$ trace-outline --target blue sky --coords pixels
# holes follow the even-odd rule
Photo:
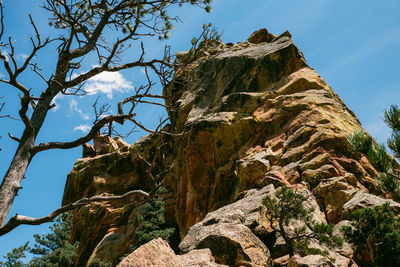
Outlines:
[[[173,10],[173,14],[180,16],[182,23],[175,24],[170,39],[166,42],[157,41],[147,42],[148,56],[160,55],[165,42],[169,44],[174,52],[189,49],[191,38],[198,35],[201,29],[201,24],[211,22],[223,33],[223,42],[233,42],[244,41],[254,30],[265,27],[272,33],[279,34],[288,29],[292,34],[293,39],[304,54],[309,65],[316,70],[354,112],[368,131],[381,142],[385,141],[391,131],[382,123],[383,110],[392,104],[400,104],[400,18],[398,14],[400,7],[400,1],[394,0],[377,1],[367,0],[339,1],[331,0],[214,0],[212,13],[208,14],[193,7],[178,8]],[[92,104],[96,96],[100,96],[115,107],[118,100],[127,95],[143,78],[143,74],[139,71],[130,70],[111,75],[107,74],[97,77],[87,84],[89,90],[95,88],[102,92],[88,98],[72,97],[61,97],[56,100],[57,109],[51,111],[39,137],[39,141],[73,140],[82,135],[93,119]],[[32,162],[10,214],[21,214],[38,217],[45,215],[60,206],[66,177],[75,162],[81,155],[81,148],[66,151],[58,150],[39,153]],[[20,0],[5,0],[5,37],[12,35],[20,61],[29,52],[30,46],[29,36],[33,33],[27,15],[30,12],[44,36],[53,34],[47,25],[47,15],[38,6],[42,1]],[[0,118],[0,145],[3,149],[0,153],[0,177],[4,176],[12,156],[17,145],[6,136],[8,132],[19,137],[22,127],[21,122]],[[23,226],[0,238],[0,257],[12,248],[16,247],[31,239],[33,234],[45,232],[49,225]],[[6,112],[17,116],[17,96],[13,89],[0,84],[0,94],[7,98]],[[54,64],[56,53],[54,48],[38,55],[38,60],[44,67],[45,73],[51,73],[51,68]],[[156,123],[160,111],[152,108],[142,108],[140,118],[150,127]],[[43,88],[43,83],[29,74],[22,78],[27,86],[39,91]],[[133,143],[142,133],[135,133],[127,141]],[[5,75],[4,68],[0,67],[0,75]]]

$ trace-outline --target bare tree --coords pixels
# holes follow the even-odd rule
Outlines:
[[[126,120],[148,132],[154,132],[135,119],[135,108],[138,103],[159,103],[150,99],[162,98],[162,96],[152,94],[150,90],[155,83],[151,78],[155,76],[164,87],[173,73],[170,63],[170,56],[167,48],[162,58],[145,59],[145,45],[141,41],[143,37],[157,37],[161,39],[168,38],[168,32],[172,28],[171,23],[179,18],[169,16],[167,12],[169,7],[193,4],[210,12],[210,0],[44,0],[43,8],[49,12],[50,25],[56,29],[59,35],[55,37],[43,38],[32,17],[28,16],[35,34],[31,39],[32,50],[22,64],[17,63],[14,44],[11,37],[5,40],[3,36],[5,27],[2,2],[0,2],[0,59],[7,77],[0,77],[0,82],[8,84],[20,92],[19,116],[24,125],[24,131],[17,137],[8,135],[19,144],[17,150],[0,186],[0,235],[8,232],[20,224],[39,224],[53,219],[56,215],[91,201],[102,200],[97,197],[93,199],[83,199],[67,207],[63,207],[46,217],[37,219],[16,215],[5,225],[7,217],[17,192],[21,189],[20,184],[33,157],[39,152],[52,149],[67,149],[79,146],[89,141],[105,126],[111,126],[114,121],[122,125]],[[119,102],[117,114],[97,117],[89,133],[75,140],[67,142],[52,142],[36,143],[36,137],[41,129],[49,110],[54,107],[54,98],[58,95],[85,95],[84,85],[87,80],[103,72],[115,72],[135,67],[144,68],[146,72],[147,84],[137,87],[136,94]],[[52,74],[47,77],[35,60],[40,49],[56,47],[58,56]],[[44,83],[44,87],[37,91],[31,90],[29,85],[24,85],[20,80],[21,74],[29,71],[35,73]],[[97,59],[90,70],[82,72],[81,63],[94,53]],[[126,51],[136,52],[136,60],[128,61],[123,57]],[[105,38],[107,31],[112,31],[116,39],[111,42]],[[127,194],[149,196],[147,192],[135,191]],[[160,131],[159,126],[155,131]],[[131,104],[129,108],[124,106]]]

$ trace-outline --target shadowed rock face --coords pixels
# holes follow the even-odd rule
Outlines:
[[[268,226],[261,223],[265,219],[261,214],[261,196],[284,184],[288,185],[299,184],[313,196],[314,217],[321,221],[343,225],[350,212],[361,207],[378,205],[384,202],[383,193],[376,181],[377,171],[372,167],[367,158],[356,155],[352,152],[347,136],[361,127],[360,122],[335,93],[312,68],[308,66],[302,54],[290,38],[290,33],[286,32],[277,37],[264,30],[253,33],[248,42],[213,47],[205,56],[177,69],[174,79],[165,90],[172,131],[184,134],[167,139],[168,148],[161,159],[155,150],[159,143],[158,136],[150,135],[129,147],[107,154],[78,160],[68,177],[63,200],[64,205],[83,197],[99,194],[120,194],[133,189],[151,190],[151,178],[146,171],[146,162],[158,161],[159,169],[152,170],[155,174],[171,163],[173,167],[167,175],[166,214],[167,222],[177,224],[183,241],[180,246],[181,252],[188,253],[195,250],[209,249],[216,264],[255,266],[264,266],[275,262],[288,262],[294,266],[308,266],[313,262],[320,262],[325,266],[347,266],[353,256],[353,250],[348,243],[343,251],[332,251],[329,256],[336,259],[335,264],[323,256],[287,258],[280,240],[270,240]],[[76,263],[80,267],[95,258],[111,260],[115,265],[133,241],[140,211],[128,203],[97,203],[79,209],[75,212],[72,239],[81,242]]]

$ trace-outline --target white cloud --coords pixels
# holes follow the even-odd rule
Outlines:
[[[87,124],[82,124],[80,125],[75,127],[74,130],[75,131],[81,131],[83,133],[88,133],[90,131],[91,127]]]
[[[78,102],[77,104],[76,100],[72,99],[70,102],[70,107],[71,111],[76,111],[80,115],[82,119],[87,120],[89,120],[90,119],[89,115],[84,113],[78,106]]]
[[[103,72],[89,79],[86,83],[84,87],[85,91],[91,94],[102,93],[106,94],[108,98],[112,99],[113,95],[113,92],[125,92],[134,88],[131,83],[123,77],[121,73],[117,72]]]
[[[23,53],[19,54],[16,56],[16,58],[17,60],[21,61],[25,61],[28,57],[28,55]]]

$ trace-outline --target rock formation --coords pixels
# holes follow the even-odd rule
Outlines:
[[[360,122],[339,97],[307,63],[302,54],[293,42],[288,31],[276,37],[264,29],[252,34],[248,41],[233,45],[218,44],[202,57],[176,69],[175,78],[164,91],[171,123],[169,131],[181,134],[172,137],[150,134],[129,147],[121,146],[105,154],[79,159],[68,176],[62,204],[68,204],[80,198],[100,194],[121,194],[133,189],[152,190],[152,176],[167,171],[164,185],[167,191],[160,196],[165,202],[166,223],[179,229],[181,242],[174,252],[170,248],[162,251],[173,254],[174,266],[284,266],[357,266],[369,261],[346,242],[343,248],[329,251],[329,255],[312,255],[288,257],[281,240],[271,229],[266,221],[261,200],[266,194],[271,196],[280,185],[299,185],[313,196],[309,201],[314,207],[313,217],[318,221],[336,224],[337,235],[341,225],[348,223],[350,212],[363,207],[379,205],[387,200],[376,180],[377,173],[366,157],[357,155],[351,149],[348,136],[361,127]],[[129,201],[121,203],[96,203],[81,208],[74,212],[72,239],[80,242],[75,266],[90,266],[95,258],[117,265],[121,256],[129,252],[129,246],[135,243],[135,231],[139,225],[142,210]],[[160,248],[167,245],[159,240],[138,249],[129,256],[132,260],[148,250]],[[128,257],[119,266],[146,266],[142,265],[126,265]],[[400,204],[391,200],[392,205],[400,210]],[[149,171],[148,162],[155,162],[154,166]],[[162,143],[163,153],[157,151]]]

